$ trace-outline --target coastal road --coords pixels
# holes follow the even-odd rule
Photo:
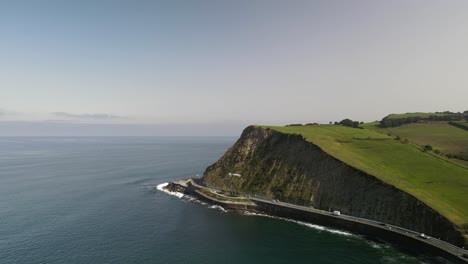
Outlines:
[[[343,214],[335,215],[331,212],[317,209],[310,207],[303,206],[282,202],[265,197],[261,197],[256,195],[246,195],[250,200],[273,205],[314,213],[347,220],[348,221],[356,222],[376,227],[376,228],[385,229],[398,233],[405,236],[411,237],[425,243],[435,246],[453,254],[461,257],[468,262],[468,251],[447,242],[431,237],[421,237],[421,233],[401,227],[388,224],[372,220]],[[186,183],[190,182],[195,187],[209,190],[212,192],[217,192],[222,190],[217,188],[199,185],[190,178]]]
[[[308,207],[281,202],[277,202],[271,199],[254,196],[250,196],[250,200],[289,208],[305,211],[337,218],[345,219],[349,221],[357,222],[383,229],[387,229],[405,236],[411,237],[420,240],[421,242],[433,245],[443,249],[455,255],[461,256],[461,257],[468,253],[468,251],[465,250],[447,242],[434,238],[425,238],[421,237],[421,233],[404,228],[372,220],[342,214],[338,215],[335,215],[331,212],[316,209]],[[468,259],[465,258],[467,262],[468,262]]]

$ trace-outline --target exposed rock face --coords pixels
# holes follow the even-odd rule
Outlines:
[[[215,163],[206,169],[203,179],[207,184],[236,191],[276,198],[281,200],[303,205],[310,205],[323,210],[338,210],[345,214],[376,220],[404,227],[439,238],[460,246],[464,244],[463,235],[454,224],[434,210],[411,195],[383,182],[375,177],[352,167],[331,156],[312,143],[308,142],[299,135],[289,135],[263,128],[251,126],[244,130],[239,140]],[[234,178],[233,173],[242,175]]]

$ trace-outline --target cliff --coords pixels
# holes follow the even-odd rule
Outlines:
[[[240,193],[244,192],[279,199],[286,202],[304,205],[309,205],[322,210],[338,210],[345,214],[371,219],[400,226],[439,238],[459,246],[465,245],[463,235],[457,226],[433,209],[413,196],[394,187],[382,181],[375,177],[346,164],[323,151],[317,146],[307,141],[300,135],[285,134],[266,128],[250,126],[245,129],[236,143],[215,163],[207,168],[204,174],[203,179],[207,184]],[[232,176],[232,174],[240,174],[240,177]]]

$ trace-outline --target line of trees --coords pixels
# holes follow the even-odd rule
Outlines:
[[[454,126],[468,131],[468,124],[457,123],[455,122],[450,121],[449,123],[448,121],[448,124]]]
[[[468,118],[468,111],[461,113],[455,113],[446,111],[439,114],[445,114],[443,115],[431,115],[428,117],[423,117],[417,116],[397,118],[389,118],[389,116],[384,117],[380,122],[380,126],[384,128],[389,127],[394,127],[406,124],[412,123],[416,123],[422,121],[461,121]]]

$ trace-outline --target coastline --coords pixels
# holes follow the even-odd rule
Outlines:
[[[220,206],[227,210],[239,212],[247,212],[263,214],[310,223],[352,232],[363,236],[372,240],[383,240],[392,244],[401,250],[416,254],[424,254],[434,256],[439,256],[455,263],[468,263],[468,251],[446,242],[434,238],[422,237],[420,233],[399,227],[371,220],[344,215],[333,215],[331,212],[319,210],[313,208],[286,203],[262,197],[248,195],[233,197],[220,194],[221,190],[216,188],[203,186],[196,183],[192,178],[187,180],[172,182],[163,186],[159,185],[161,191],[191,195],[208,203]],[[229,197],[229,199],[222,198]]]

